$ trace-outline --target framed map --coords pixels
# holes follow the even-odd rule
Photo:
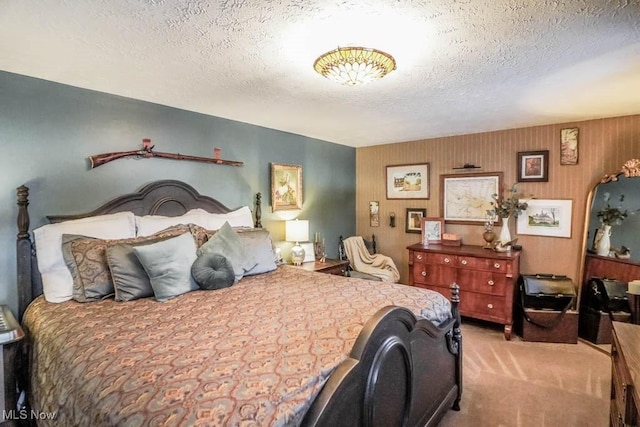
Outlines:
[[[483,225],[487,219],[487,210],[492,209],[492,194],[501,194],[503,176],[502,172],[492,172],[490,173],[481,173],[446,175],[441,175],[441,206],[442,216],[446,223],[453,223]]]

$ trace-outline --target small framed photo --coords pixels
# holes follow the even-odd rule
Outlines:
[[[310,243],[300,243],[300,246],[304,249],[305,253],[305,257],[304,258],[303,263],[316,261],[315,257],[314,244],[309,242]]]
[[[542,151],[536,151],[518,152],[517,157],[517,182],[548,182],[548,166],[549,150],[544,150]]]
[[[426,215],[426,208],[407,208],[406,213],[406,233],[415,233],[419,234],[422,233],[422,220]]]
[[[526,211],[521,213],[517,219],[517,234],[569,238],[571,237],[572,215],[572,200],[556,200],[534,199],[526,200],[528,207]]]
[[[432,217],[424,217],[422,220],[422,244],[425,245],[432,243],[438,243],[438,244],[442,242],[442,236],[444,232],[445,224],[444,218]]]
[[[380,223],[379,208],[379,202],[377,201],[371,201],[370,200],[369,205],[370,227],[379,227]]]
[[[386,166],[386,199],[429,199],[429,163],[422,163],[420,164],[394,165]]]
[[[273,212],[287,210],[298,210],[302,209],[303,200],[302,189],[302,166],[271,163],[271,184],[272,208]]]
[[[567,128],[561,130],[561,147],[560,154],[561,152],[560,163],[562,165],[578,165],[578,128]]]

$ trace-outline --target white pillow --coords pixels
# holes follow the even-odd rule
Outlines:
[[[135,217],[137,233],[138,237],[150,235],[175,225],[182,224],[196,224],[208,230],[219,230],[226,221],[233,227],[247,227],[254,228],[253,219],[251,210],[246,206],[233,211],[222,214],[210,213],[200,208],[191,210],[180,216],[172,217],[151,215]]]
[[[231,227],[248,227],[253,228],[254,226],[253,218],[251,210],[246,206],[243,207],[225,214],[203,213],[206,225],[203,226],[209,230],[218,230],[223,226],[225,222],[228,222]]]
[[[62,302],[72,299],[73,293],[73,279],[64,261],[61,245],[62,245],[62,234],[75,234],[104,239],[117,239],[135,237],[135,220],[132,212],[121,212],[113,214],[91,217],[45,225],[34,230],[38,264],[38,268],[41,274],[45,299],[50,302]]]
[[[206,228],[204,216],[203,215],[207,212],[201,209],[193,209],[180,216],[171,217],[158,215],[136,216],[135,219],[136,228],[138,237],[148,236],[172,226],[182,224],[186,225],[190,223],[198,225]]]

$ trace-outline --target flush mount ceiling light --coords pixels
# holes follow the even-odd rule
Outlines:
[[[386,53],[375,49],[360,47],[339,47],[320,56],[314,63],[314,69],[321,75],[342,84],[351,86],[362,85],[374,80],[382,78],[390,72],[396,69],[396,64],[394,58],[390,55]]]

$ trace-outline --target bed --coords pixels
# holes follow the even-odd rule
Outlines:
[[[462,392],[462,348],[457,285],[453,284],[449,301],[437,293],[412,287],[309,272],[287,265],[244,277],[232,285],[213,290],[191,289],[160,302],[151,296],[124,301],[106,297],[83,303],[73,299],[50,303],[45,297],[28,211],[29,189],[18,187],[18,234],[17,243],[19,310],[26,336],[20,386],[26,393],[28,407],[38,413],[55,413],[55,420],[39,419],[37,425],[154,425],[171,426],[212,425],[397,426],[437,425],[448,409],[458,410]],[[151,183],[136,192],[121,196],[86,214],[47,217],[52,224],[67,224],[126,212],[138,217],[181,217],[195,210],[225,217],[235,212],[181,181],[165,180]],[[238,229],[238,234],[257,232],[261,226],[260,194],[253,209],[255,230]],[[190,236],[201,249],[221,231],[209,231],[202,245],[192,228]],[[37,247],[43,265],[44,251]],[[186,241],[187,231],[178,237]],[[162,242],[178,240],[164,237]]]

